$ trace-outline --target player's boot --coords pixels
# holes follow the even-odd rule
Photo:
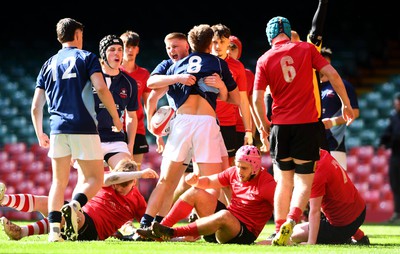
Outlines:
[[[69,203],[65,205],[61,208],[62,216],[63,216],[65,220],[64,233],[68,240],[76,241],[78,238],[78,219],[77,212],[81,210],[80,203],[74,200]]]
[[[296,224],[294,220],[289,219],[284,223],[281,226],[279,231],[276,235],[272,241],[272,245],[282,246],[287,245],[288,245],[289,240],[293,232],[293,229]]]

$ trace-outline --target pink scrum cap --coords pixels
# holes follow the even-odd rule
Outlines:
[[[252,174],[257,174],[261,168],[261,154],[257,147],[252,145],[244,145],[238,149],[235,156],[235,160],[250,163],[252,166]]]

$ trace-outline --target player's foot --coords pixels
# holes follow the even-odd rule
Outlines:
[[[165,226],[157,222],[153,222],[152,225],[152,233],[156,238],[160,238],[165,241],[168,241],[173,237],[174,231],[172,228]]]
[[[368,236],[366,235],[365,235],[360,239],[358,240],[352,239],[352,243],[350,244],[359,245],[370,245],[370,241]]]
[[[49,242],[63,242],[64,240],[61,235],[60,233],[54,232],[49,232],[48,241]]]
[[[4,231],[11,241],[12,240],[19,240],[22,238],[21,227],[15,224],[9,220],[5,217],[1,217],[0,220]]]
[[[1,207],[2,201],[3,199],[6,191],[6,187],[4,183],[0,182],[0,205]]]
[[[118,231],[123,235],[130,235],[135,233],[137,229],[136,228],[132,223],[133,222],[128,222],[121,226],[121,227]]]
[[[277,233],[275,232],[273,233],[272,234],[268,236],[266,240],[273,240],[275,237]]]
[[[293,229],[296,224],[294,220],[289,219],[284,223],[281,226],[279,231],[276,235],[272,241],[272,245],[281,246],[289,245],[288,244],[288,243],[293,232]]]
[[[198,219],[198,215],[196,213],[192,212],[189,216],[188,218],[188,222],[190,223],[196,221]]]
[[[63,216],[65,220],[64,233],[68,240],[76,241],[78,238],[78,219],[77,212],[81,210],[80,203],[74,200],[69,203],[65,205],[61,208],[62,216]]]
[[[120,240],[125,241],[154,241],[154,240],[150,238],[146,238],[137,233],[134,233],[130,235],[125,235],[120,238]]]
[[[147,228],[140,228],[136,230],[136,233],[142,238],[149,240],[160,240],[156,238],[159,238],[154,236],[156,235],[153,235],[152,228],[153,227],[149,227]]]

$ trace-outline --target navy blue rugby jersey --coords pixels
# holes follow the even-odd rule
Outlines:
[[[175,63],[170,59],[166,59],[168,60],[164,60],[156,66],[156,68],[152,71],[150,75],[164,75],[166,74],[169,67]]]
[[[50,115],[50,134],[98,134],[97,123],[92,90],[92,85],[90,81],[90,76],[94,73],[101,72],[101,67],[98,58],[94,53],[74,47],[67,47],[59,50],[58,53],[47,60],[42,67],[38,75],[36,83],[36,88],[44,89],[46,96],[48,108]]]
[[[196,84],[192,86],[188,86],[178,83],[169,86],[169,89],[167,93],[169,104],[176,110],[186,101],[190,94],[198,94],[207,100],[214,110],[216,109],[216,102],[218,94],[218,89],[206,86],[202,81],[202,79],[215,73],[219,74],[221,78],[224,82],[227,88],[228,92],[232,91],[238,86],[234,80],[226,62],[218,57],[208,53],[193,52],[186,57],[173,64],[167,71],[167,75],[176,74],[191,74],[196,76]]]
[[[111,76],[104,73],[105,80],[110,91],[112,95],[116,105],[118,113],[122,122],[122,118],[125,109],[128,111],[134,111],[138,110],[138,90],[137,83],[134,79],[124,72],[120,71],[119,75]],[[122,131],[117,133],[112,131],[113,121],[111,116],[106,108],[99,98],[95,90],[93,89],[94,96],[95,102],[95,108],[97,116],[98,124],[98,129],[100,136],[101,142],[105,142],[126,141],[124,132]]]

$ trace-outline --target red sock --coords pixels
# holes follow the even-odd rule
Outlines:
[[[166,226],[171,227],[177,223],[181,220],[187,218],[191,212],[193,208],[193,206],[189,204],[185,201],[180,199],[178,199],[174,204],[170,211],[169,212],[164,218],[161,223],[161,224]]]
[[[47,218],[45,218],[43,219],[38,221],[34,223],[27,225],[28,229],[28,236],[33,235],[47,234],[48,233],[49,223]]]
[[[353,236],[354,239],[358,241],[359,240],[363,237],[365,236],[364,232],[361,230],[359,228]]]
[[[302,210],[300,208],[296,207],[292,207],[289,212],[288,216],[287,217],[288,219],[292,219],[293,220],[297,223],[299,222],[302,215]]]
[[[279,232],[281,225],[287,220],[285,219],[279,219],[275,221],[275,231],[276,233]]]
[[[2,204],[4,206],[16,209],[16,210],[24,212],[32,212],[34,211],[35,201],[35,196],[31,194],[6,194],[4,197]]]
[[[176,228],[174,228],[174,233],[173,237],[188,236],[198,237],[199,235],[198,228],[196,222],[193,222],[185,226],[181,226]]]

